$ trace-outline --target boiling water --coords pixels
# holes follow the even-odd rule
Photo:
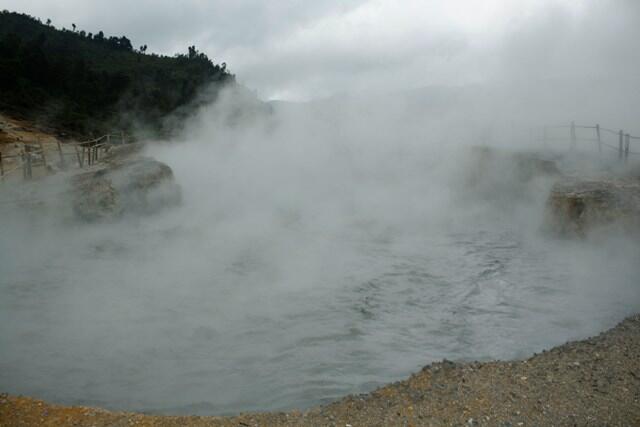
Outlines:
[[[640,308],[636,245],[622,241],[595,244],[555,240],[538,234],[539,222],[519,221],[502,207],[485,207],[476,213],[471,202],[463,208],[468,215],[423,222],[418,215],[387,215],[422,206],[395,198],[389,210],[358,210],[338,227],[330,219],[344,216],[310,210],[296,211],[293,203],[265,213],[257,209],[237,209],[229,196],[224,207],[194,212],[190,200],[203,200],[205,190],[196,194],[186,191],[184,206],[145,218],[126,218],[115,223],[94,225],[6,215],[2,225],[0,292],[0,391],[34,396],[61,403],[91,405],[115,409],[165,413],[228,414],[241,411],[304,408],[349,394],[369,391],[385,383],[403,378],[432,361],[520,358],[561,343],[600,332]],[[523,207],[538,212],[544,206],[538,200]],[[181,165],[174,165],[179,181]]]

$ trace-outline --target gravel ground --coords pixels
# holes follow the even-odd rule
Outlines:
[[[175,417],[111,412],[94,408],[57,406],[30,398],[0,395],[0,425],[7,426],[260,426],[425,426],[565,426],[640,426],[640,314],[626,319],[614,328],[593,338],[565,344],[522,361],[461,364],[445,361],[427,366],[406,380],[391,384],[365,395],[349,396],[335,403],[301,412],[245,414],[233,417]]]

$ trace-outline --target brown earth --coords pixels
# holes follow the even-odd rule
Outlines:
[[[54,130],[39,128],[31,122],[14,118],[0,114],[0,152],[2,156],[2,164],[4,171],[5,179],[21,178],[22,174],[21,162],[19,157],[25,148],[29,149],[38,150],[41,144],[50,166],[57,165],[61,159],[57,143],[61,144],[66,162],[75,162],[75,151],[70,147],[65,147],[66,140],[57,134]],[[34,177],[44,176],[49,173],[45,165],[40,163],[33,168]]]
[[[476,426],[640,426],[640,314],[628,318],[612,329],[593,338],[565,344],[522,361],[474,363],[456,363],[445,361],[427,366],[406,380],[388,385],[369,394],[346,397],[335,403],[301,412],[244,414],[228,417],[161,416],[106,411],[101,409],[53,405],[36,399],[6,395],[0,395],[0,426],[307,426]]]

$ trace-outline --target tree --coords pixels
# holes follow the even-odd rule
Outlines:
[[[3,105],[9,105],[17,112],[31,118],[46,117],[47,124],[78,132],[98,131],[103,132],[112,126],[133,126],[133,119],[146,123],[159,132],[171,131],[164,126],[163,118],[178,111],[183,115],[195,108],[192,104],[201,88],[205,85],[216,88],[234,81],[234,76],[225,71],[226,64],[214,65],[205,54],[190,46],[187,52],[171,57],[148,52],[147,44],[140,45],[140,50],[135,50],[126,36],[108,37],[101,31],[94,35],[79,30],[75,23],[72,30],[61,31],[50,25],[46,25],[27,15],[3,11],[0,15],[0,89]],[[122,116],[121,111],[131,113]]]
[[[130,40],[127,37],[123,36],[118,39],[118,46],[126,50],[130,50],[129,51],[133,50],[133,47]]]

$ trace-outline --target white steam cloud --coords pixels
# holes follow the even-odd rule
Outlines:
[[[559,240],[540,234],[545,202],[553,177],[522,178],[508,151],[543,151],[532,130],[543,124],[575,122],[623,128],[637,135],[637,90],[637,50],[612,50],[623,28],[637,35],[636,3],[617,1],[610,9],[587,2],[583,13],[567,15],[565,7],[544,9],[548,14],[506,33],[514,37],[451,58],[452,67],[442,66],[440,76],[480,64],[483,84],[391,92],[399,77],[414,87],[433,82],[410,78],[417,71],[430,73],[420,58],[396,68],[366,66],[362,86],[352,84],[364,75],[357,71],[342,81],[332,60],[328,75],[318,77],[318,87],[279,74],[268,62],[253,74],[273,77],[261,83],[265,92],[291,91],[303,96],[339,91],[342,86],[375,90],[306,103],[272,103],[270,114],[246,96],[230,91],[187,122],[184,133],[174,141],[149,143],[148,154],[170,165],[183,192],[182,204],[148,216],[128,216],[113,222],[88,224],[73,220],[62,195],[52,204],[19,205],[4,202],[34,186],[0,187],[0,389],[67,403],[82,403],[124,409],[211,414],[308,406],[400,378],[435,359],[516,358],[609,327],[640,307],[638,243],[620,236],[598,236],[596,242]],[[472,146],[488,142],[505,150],[488,164]],[[577,166],[559,155],[568,147],[558,144],[537,155],[559,160],[559,168]],[[62,194],[57,182],[51,182],[39,191]],[[295,58],[296,39],[279,59]],[[589,164],[593,146],[578,149]],[[601,162],[616,167],[615,153]],[[294,64],[281,59],[280,66],[299,71]]]

